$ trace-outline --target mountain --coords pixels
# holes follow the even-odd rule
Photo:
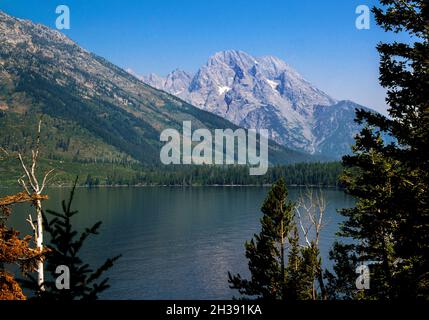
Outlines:
[[[127,162],[145,164],[158,164],[161,149],[160,134],[164,129],[171,128],[181,131],[183,121],[191,121],[193,128],[223,129],[227,128],[236,129],[237,126],[218,116],[198,108],[172,95],[149,86],[134,76],[104,59],[85,50],[61,33],[48,27],[12,17],[0,11],[0,146],[14,151],[31,144],[38,117],[43,114],[44,123],[42,140],[43,144],[43,153],[50,159],[68,160],[80,162]],[[289,150],[270,141],[269,153],[271,163],[290,163],[315,159],[307,154]],[[175,71],[166,80],[170,88],[180,91],[191,77],[183,72]],[[156,76],[151,76],[152,81],[156,82]]]
[[[143,81],[157,88],[168,92],[204,110],[209,111],[226,119],[241,127],[258,129],[263,128],[270,130],[270,137],[280,144],[294,149],[338,159],[343,155],[350,152],[353,138],[360,128],[354,122],[355,108],[365,108],[350,101],[337,101],[310,83],[284,61],[272,56],[254,57],[244,52],[231,50],[215,53],[193,76],[181,70],[175,70],[165,78],[153,74],[142,78]]]

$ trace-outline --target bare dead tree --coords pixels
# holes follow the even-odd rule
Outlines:
[[[40,181],[37,175],[37,168],[40,150],[40,141],[42,120],[39,120],[37,133],[36,144],[35,148],[31,152],[31,164],[27,165],[20,151],[17,155],[24,173],[23,176],[18,179],[18,182],[28,196],[36,196],[34,203],[36,210],[36,219],[33,219],[31,213],[27,219],[33,231],[37,249],[41,252],[44,250],[43,241],[43,228],[42,205],[42,201],[43,197],[40,197],[46,186],[49,182],[48,178],[54,170],[50,170],[45,173],[40,183]],[[37,271],[38,275],[37,280],[39,286],[43,291],[44,275],[44,265],[42,260],[38,262]]]
[[[317,246],[319,246],[320,236],[322,228],[325,226],[324,216],[326,211],[327,204],[325,196],[321,190],[314,192],[312,188],[307,188],[305,193],[301,195],[297,202],[296,211],[298,218],[300,227],[303,233],[305,240],[307,246],[311,246],[312,241]]]
[[[315,251],[313,252],[320,252],[320,239],[321,231],[325,225],[325,214],[327,206],[326,198],[322,190],[315,191],[311,188],[307,188],[305,193],[301,195],[297,202],[295,209],[298,220],[305,242],[304,248],[305,247]],[[313,299],[316,300],[316,281],[318,281],[322,296],[322,299],[326,299],[326,292],[323,280],[323,275],[321,265],[319,262],[315,267],[315,278],[313,282]]]

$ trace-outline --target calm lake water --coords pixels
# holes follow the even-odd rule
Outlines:
[[[99,220],[103,221],[100,235],[91,238],[84,249],[83,257],[95,267],[103,262],[105,258],[123,254],[121,258],[109,272],[111,288],[101,296],[105,299],[229,299],[236,295],[235,291],[229,289],[227,281],[227,272],[240,273],[244,276],[248,275],[247,264],[244,254],[244,242],[251,239],[252,235],[259,231],[260,207],[269,189],[264,187],[207,187],[185,188],[150,187],[146,188],[123,188],[77,189],[74,205],[80,212],[75,218],[75,225],[81,228],[92,225]],[[325,220],[327,224],[323,231],[321,241],[321,253],[328,267],[327,256],[342,217],[335,210],[353,205],[353,199],[341,191],[333,189],[324,189],[328,204]],[[22,206],[15,210],[9,223],[25,232],[30,232],[25,219],[30,210],[30,206]],[[59,210],[61,200],[68,197],[69,189],[49,189],[50,200],[45,203],[45,208]],[[289,193],[292,200],[296,199],[305,190],[298,188],[290,188]],[[12,190],[0,189],[0,194],[9,194]]]

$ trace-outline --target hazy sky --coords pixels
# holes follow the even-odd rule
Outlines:
[[[378,54],[375,47],[378,42],[393,40],[394,36],[386,34],[376,26],[372,18],[370,30],[358,30],[355,26],[355,21],[358,16],[355,12],[357,5],[373,6],[378,1],[350,0],[266,0],[262,1],[246,0],[118,0],[0,0],[0,9],[9,14],[41,23],[54,28],[56,17],[55,8],[61,4],[69,5],[71,13],[71,29],[64,32],[86,49],[104,57],[123,68],[131,68],[138,74],[156,73],[163,75],[176,68],[192,72],[207,61],[208,57],[218,51],[231,49],[242,50],[256,56],[273,55],[285,60],[308,80],[337,99],[349,99],[380,111],[385,110],[385,91],[378,85]]]

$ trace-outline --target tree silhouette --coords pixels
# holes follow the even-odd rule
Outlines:
[[[288,194],[284,179],[280,179],[272,187],[262,207],[263,216],[261,220],[261,233],[254,235],[253,239],[245,244],[246,252],[246,257],[249,261],[248,265],[251,275],[250,280],[242,278],[240,274],[234,275],[228,272],[230,287],[239,291],[243,298],[253,298],[271,300],[309,300],[318,298],[314,286],[315,281],[319,275],[320,263],[318,247],[312,242],[309,246],[301,246],[297,226],[294,220],[295,205],[287,200]]]
[[[348,193],[358,199],[354,208],[341,210],[346,219],[341,228],[340,235],[354,240],[351,244],[336,243],[331,254],[336,263],[334,267],[335,274],[327,274],[330,279],[330,291],[334,298],[395,299],[427,299],[429,295],[429,105],[428,97],[429,85],[429,3],[424,0],[380,0],[382,7],[373,9],[377,23],[386,31],[407,34],[411,37],[409,43],[382,43],[377,46],[381,57],[380,70],[380,82],[388,91],[387,101],[389,117],[362,110],[357,110],[357,122],[366,125],[357,137],[352,156],[344,156],[343,162],[347,169],[342,179]],[[363,262],[370,267],[370,290],[359,291],[355,288],[352,279],[356,279],[355,268]],[[383,138],[387,135],[393,137],[394,142],[387,144]]]

